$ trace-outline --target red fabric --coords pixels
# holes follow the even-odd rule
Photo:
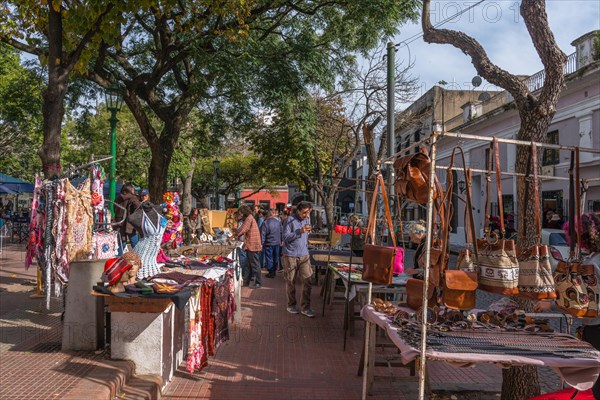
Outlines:
[[[102,279],[103,281],[108,283],[110,287],[120,280],[123,274],[133,267],[122,258],[112,258],[105,261],[104,272]]]
[[[560,391],[549,393],[531,398],[530,400],[570,400],[576,390],[572,388],[568,388]],[[587,390],[578,392],[574,399],[575,400],[595,400],[591,389]]]
[[[238,237],[244,235],[244,241],[243,250],[247,250],[255,252],[258,252],[262,250],[261,237],[259,229],[256,221],[252,215],[248,215],[244,221],[242,225],[236,233]]]

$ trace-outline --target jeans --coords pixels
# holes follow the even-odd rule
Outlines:
[[[247,256],[245,251],[240,248],[238,248],[239,254],[239,261],[242,273],[242,276],[245,280],[247,268]]]
[[[255,252],[246,250],[247,262],[246,274],[244,276],[244,282],[249,283],[253,276],[255,280],[255,284],[262,284],[261,269],[259,262],[259,256],[260,252]]]
[[[138,232],[134,232],[130,234],[127,234],[127,238],[129,238],[132,250],[133,250],[139,241],[139,235],[136,233]],[[127,242],[126,238],[123,238],[123,240],[121,244],[118,249],[118,256],[120,257],[123,255],[124,251],[123,251],[127,246]]]
[[[275,245],[271,246],[264,246],[264,251],[263,249],[264,254],[265,264],[269,274],[275,274],[279,263],[280,245]]]

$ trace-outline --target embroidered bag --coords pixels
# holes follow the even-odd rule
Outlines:
[[[541,236],[540,203],[538,185],[538,173],[537,152],[536,145],[532,142],[531,153],[531,157],[528,158],[527,173],[526,179],[528,179],[530,172],[530,166],[533,165],[533,183],[534,194],[533,198],[534,204],[535,223],[536,231],[535,244],[524,248],[517,248],[517,252],[519,264],[519,279],[518,284],[519,296],[534,299],[556,299],[555,286],[549,257],[550,255],[549,250],[547,245],[538,244]],[[525,198],[529,200],[529,181],[526,181]]]
[[[595,274],[594,265],[585,265],[581,260],[581,232],[580,223],[575,219],[575,215],[581,216],[580,210],[579,165],[579,150],[577,147],[571,155],[570,176],[570,198],[576,201],[569,201],[569,219],[570,257],[568,261],[559,261],[554,276],[557,297],[556,304],[561,309],[575,317],[583,317],[596,318],[599,314],[600,293],[598,291],[598,278]]]
[[[514,240],[505,239],[503,203],[502,199],[500,159],[497,138],[494,138],[490,148],[488,164],[487,185],[485,227],[485,237],[476,241],[478,251],[479,273],[479,288],[488,292],[506,295],[514,295],[518,294],[519,271]],[[490,228],[490,218],[491,210],[490,197],[491,173],[493,162],[495,156],[496,180],[499,214],[499,232],[493,232]]]

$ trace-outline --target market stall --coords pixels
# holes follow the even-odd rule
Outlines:
[[[419,400],[425,396],[426,359],[435,359],[464,365],[479,362],[498,362],[505,367],[515,365],[545,365],[556,369],[566,382],[582,389],[590,388],[600,371],[600,354],[590,346],[567,335],[540,334],[537,327],[533,332],[522,333],[517,327],[494,329],[493,336],[464,327],[472,325],[486,326],[487,322],[476,318],[462,322],[459,329],[454,326],[438,327],[429,319],[438,315],[439,307],[443,310],[449,309],[468,310],[474,308],[475,292],[477,288],[505,295],[519,295],[532,299],[554,299],[560,287],[555,287],[545,248],[535,241],[535,237],[516,254],[513,242],[505,238],[501,185],[501,176],[507,174],[526,178],[526,187],[534,201],[530,204],[538,207],[538,179],[547,178],[538,175],[536,148],[545,147],[572,151],[571,180],[579,184],[578,151],[600,153],[599,149],[581,149],[573,147],[451,133],[434,132],[430,137],[407,148],[384,161],[395,161],[397,191],[409,200],[425,206],[427,210],[427,222],[425,248],[420,263],[424,265],[422,279],[410,279],[407,285],[408,303],[416,313],[416,320],[396,318],[394,325],[365,305],[361,314],[366,321],[365,348],[363,398],[365,398],[372,374],[372,358],[368,351],[373,349],[374,324],[382,327],[400,350],[403,361],[408,362],[418,359],[419,383]],[[463,150],[460,146],[454,147],[449,165],[440,168],[447,170],[446,189],[441,186],[436,175],[436,144],[443,136],[465,140],[480,140],[490,142],[488,169],[479,171],[485,173],[487,181],[485,239],[476,238],[470,199],[472,169],[467,167]],[[453,197],[458,195],[452,186],[455,170],[462,171],[466,182],[465,223],[468,230],[467,243],[471,246],[459,258],[458,265],[451,269],[448,264],[448,237]],[[501,171],[498,142],[530,147],[532,153],[527,175]],[[497,178],[495,183],[500,215],[497,230],[490,229],[490,189],[493,174]],[[399,155],[411,152],[427,142],[431,145],[429,154],[420,152],[396,159]],[[463,166],[459,169],[452,164],[457,148],[462,156]],[[572,191],[571,204],[580,204],[579,189],[577,185]],[[597,299],[590,298],[590,315],[597,315]],[[443,337],[453,338],[463,346],[445,345]],[[406,315],[401,309],[391,308],[392,314]],[[536,227],[540,231],[539,212],[536,208]],[[462,330],[461,334],[454,335],[446,333],[455,330]],[[500,341],[504,347],[493,347]],[[370,301],[372,285],[368,285]],[[568,307],[568,301],[562,301],[563,306]],[[577,377],[571,374],[575,369]],[[597,290],[590,287],[591,293]]]

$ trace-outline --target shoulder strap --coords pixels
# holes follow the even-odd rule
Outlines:
[[[577,259],[581,259],[581,230],[579,227],[579,221],[581,217],[581,203],[580,180],[580,154],[579,147],[575,147],[575,183],[574,187],[575,195],[575,209],[576,215],[573,220],[573,224],[576,232],[577,237],[577,241],[576,254]]]
[[[390,209],[386,188],[381,173],[377,173],[375,186],[371,203],[368,227],[367,228],[367,233],[365,236],[365,242],[366,244],[370,235],[372,243],[375,243],[375,238],[377,199],[379,192],[379,187],[381,187],[382,195],[384,202],[386,219],[388,226],[390,235],[392,239],[393,246],[397,248]]]
[[[538,178],[537,148],[536,144],[532,140],[531,145],[531,154],[527,161],[525,180],[525,196],[526,202],[529,198],[530,182],[533,186],[533,192],[535,227],[536,232],[535,243],[539,243],[541,238],[541,231],[540,208],[539,201]],[[533,179],[530,178],[533,172]]]
[[[500,163],[499,147],[499,143],[497,137],[493,137],[494,154],[496,162],[496,179],[498,202],[499,211],[500,227],[500,234],[503,239],[505,235],[504,216],[503,204],[502,191],[502,179]]]
[[[571,150],[571,156],[569,172],[569,225],[570,251],[570,258],[574,258],[575,254],[575,194],[574,170],[575,166],[575,152]]]

